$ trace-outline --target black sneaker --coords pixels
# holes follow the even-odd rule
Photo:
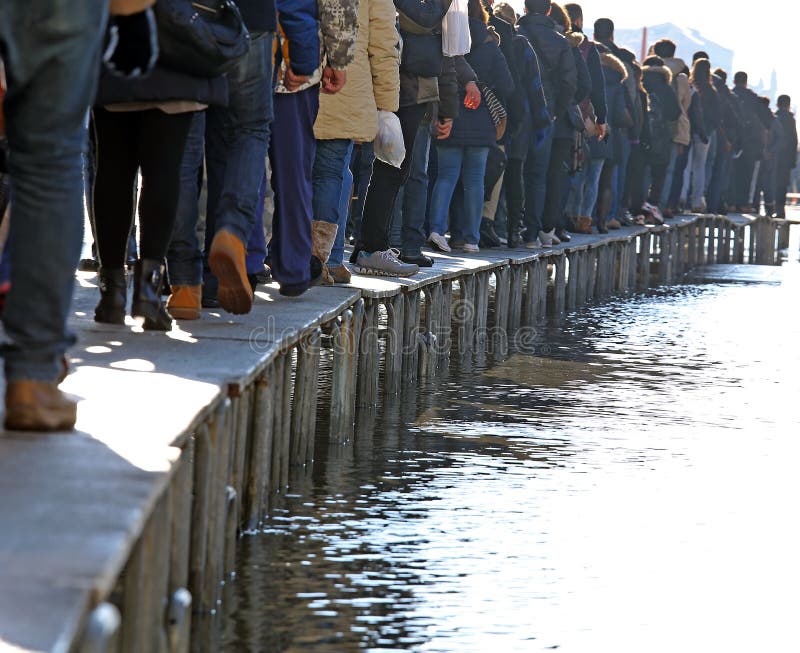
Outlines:
[[[571,242],[571,237],[568,232],[564,229],[559,229],[555,234],[562,243]]]
[[[416,256],[409,256],[400,254],[402,255],[398,258],[403,262],[409,264],[414,264],[421,268],[426,267],[433,267],[434,263],[434,259],[423,254]]]
[[[493,248],[500,247],[502,243],[501,240],[494,227],[494,222],[484,217],[481,222],[480,231],[480,247],[484,248]]]

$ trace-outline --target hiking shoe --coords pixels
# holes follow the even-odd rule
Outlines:
[[[246,253],[245,244],[233,234],[225,230],[220,230],[215,235],[211,245],[208,257],[209,267],[218,280],[217,298],[222,308],[231,314],[245,314],[251,311],[253,304],[253,291],[247,277],[245,261]]]
[[[195,320],[200,319],[201,313],[201,285],[172,285],[171,292],[166,304],[167,311],[176,319],[189,320]]]
[[[342,284],[349,284],[351,281],[351,274],[348,268],[347,268],[343,263],[339,265],[328,269],[329,274],[333,278],[335,283]]]
[[[451,248],[446,239],[443,235],[434,232],[429,235],[428,241],[433,247],[435,249],[441,252],[446,253],[451,252]]]
[[[364,275],[398,277],[407,277],[415,274],[419,271],[419,267],[415,264],[406,264],[399,260],[399,251],[395,249],[387,249],[389,250],[374,252],[370,254],[363,251],[359,252],[355,266],[356,272]]]
[[[465,243],[463,246],[463,251],[466,253],[478,253],[480,252],[480,248],[477,244]]]

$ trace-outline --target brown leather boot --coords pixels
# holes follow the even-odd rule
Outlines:
[[[20,381],[11,381],[6,385],[5,427],[8,430],[37,431],[73,431],[77,416],[77,403],[59,390],[55,382]]]
[[[329,273],[333,279],[335,283],[342,284],[349,284],[351,281],[351,274],[348,268],[344,264],[340,264],[339,266],[329,269]]]
[[[212,273],[217,277],[218,283],[217,299],[224,310],[234,314],[245,314],[251,311],[253,303],[253,292],[247,276],[245,259],[246,255],[246,248],[244,243],[231,233],[221,229],[215,235],[210,248],[208,260]]]
[[[201,286],[171,285],[171,292],[166,305],[168,311],[175,319],[190,320],[195,320],[200,319],[201,299]]]
[[[331,275],[327,267],[327,262],[334,244],[338,229],[337,224],[315,219],[312,223],[312,256],[316,257],[322,264],[322,273],[320,283],[322,285],[334,285],[334,279]]]

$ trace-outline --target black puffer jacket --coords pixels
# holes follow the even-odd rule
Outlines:
[[[527,14],[518,21],[518,32],[528,39],[537,55],[540,66],[545,97],[551,113],[557,121],[567,119],[567,112],[573,102],[577,87],[577,73],[574,56],[565,38],[555,30],[555,22],[547,16],[542,14]]]
[[[179,101],[192,101],[208,105],[226,106],[228,102],[228,83],[226,77],[206,78],[197,77],[158,65],[146,78],[131,79],[118,77],[106,71],[104,66],[99,83],[95,106],[103,106],[122,103]]]

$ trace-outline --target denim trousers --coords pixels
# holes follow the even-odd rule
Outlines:
[[[7,380],[53,381],[60,375],[62,354],[76,341],[67,324],[83,237],[84,213],[82,163],[87,147],[87,113],[95,94],[100,51],[107,20],[108,0],[1,0],[0,5],[0,48],[5,62],[8,90],[4,105],[8,141],[10,150],[9,169],[12,202],[10,243],[11,287],[2,318],[8,342],[2,347]]]
[[[337,224],[338,228],[333,248],[328,262],[331,267],[336,267],[342,263],[343,256],[348,204],[353,182],[353,177],[349,167],[353,149],[354,141],[347,139],[331,139],[329,140],[317,140],[312,179],[313,183],[313,213],[314,219]]]
[[[696,136],[694,136],[692,146],[691,177],[691,195],[688,208],[693,209],[701,207],[705,201],[706,173],[706,162],[711,145],[711,141],[704,143]]]
[[[526,240],[531,241],[536,239],[543,227],[543,220],[547,191],[547,180],[554,134],[554,127],[551,125],[546,129],[544,139],[537,145],[533,136],[530,140],[527,156],[525,160],[523,172],[525,194],[524,205],[524,223],[527,229]]]
[[[724,211],[724,206],[726,202],[726,193],[733,161],[732,154],[728,149],[724,143],[719,142],[713,164],[711,176],[709,182],[707,196],[707,207],[709,212],[721,215]]]
[[[195,286],[201,284],[203,279],[203,257],[197,234],[199,215],[199,199],[202,180],[206,121],[205,112],[200,111],[193,114],[191,124],[184,151],[180,174],[180,183],[175,223],[167,257],[170,284],[175,285]]]
[[[246,244],[250,237],[260,210],[260,191],[270,139],[270,123],[273,118],[272,55],[273,33],[266,32],[253,36],[248,52],[228,74],[229,88],[229,103],[227,107],[210,107],[206,114],[206,165],[208,192],[205,243],[206,254],[217,231],[223,229],[230,232]],[[211,272],[206,268],[206,278]]]
[[[581,198],[579,216],[588,217],[593,215],[594,210],[598,197],[600,177],[607,159],[601,158],[587,160],[585,164],[583,191]]]
[[[418,128],[413,150],[409,175],[404,186],[401,223],[401,250],[403,255],[410,257],[420,256],[424,244],[427,238],[425,227],[426,209],[428,190],[428,166],[431,143],[431,127],[436,106],[431,104],[429,110],[423,118]]]
[[[627,176],[628,166],[631,153],[632,145],[629,139],[625,135],[621,135],[621,155],[617,165],[614,168],[614,176],[612,184],[613,193],[609,217],[614,218],[622,217],[623,211],[628,208],[624,206],[626,185],[628,181]]]
[[[679,150],[682,146],[676,143],[672,143],[670,150],[670,157],[665,176],[664,183],[660,197],[656,199],[658,207],[668,207],[670,204],[670,196],[677,163],[679,156]]]
[[[591,160],[586,159],[581,167],[570,177],[569,182],[568,196],[565,211],[566,215],[570,217],[575,217],[582,214],[580,212],[584,187],[586,171]]]
[[[354,189],[354,198],[349,209],[348,226],[347,235],[351,235],[355,238],[359,239],[366,195],[372,174],[373,163],[375,159],[373,142],[365,142],[354,146],[353,154],[351,158],[350,171],[353,178]]]
[[[313,213],[312,201],[313,193],[312,179],[316,147],[313,130],[319,107],[319,85],[294,93],[280,93],[275,95],[275,115],[273,135],[269,150],[272,173],[272,184],[275,195],[275,209],[272,228],[272,238],[269,245],[272,276],[285,288],[300,292],[308,288],[311,280],[311,233]]]
[[[463,212],[453,215],[453,221],[458,224],[453,229],[461,234],[466,243],[477,245],[480,239],[480,231],[484,194],[484,177],[489,147],[451,146],[439,144],[437,149],[438,163],[438,174],[431,201],[431,231],[441,234],[446,233],[448,225],[448,215],[453,194],[460,176],[463,184]]]

